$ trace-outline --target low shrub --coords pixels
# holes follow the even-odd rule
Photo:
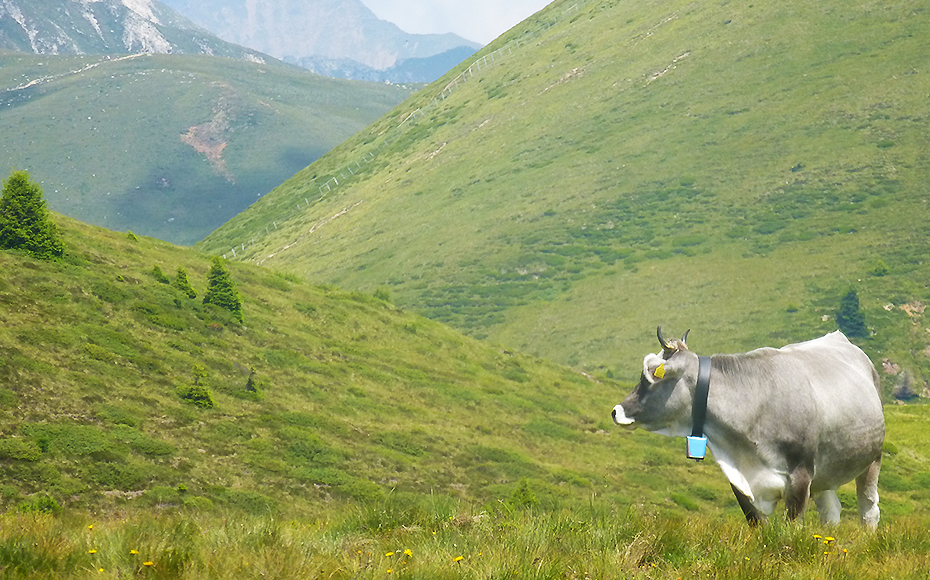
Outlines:
[[[206,409],[215,407],[215,403],[209,390],[205,387],[201,385],[183,385],[176,388],[177,395],[183,400],[193,404],[198,407]]]
[[[19,504],[15,510],[21,513],[41,513],[56,514],[61,512],[62,508],[54,498],[45,495],[36,496]]]
[[[42,452],[38,445],[33,441],[29,440],[7,438],[5,439],[0,439],[0,459],[31,461],[38,461],[41,457]]]

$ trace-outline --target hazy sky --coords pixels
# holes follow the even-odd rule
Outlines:
[[[453,32],[466,39],[485,44],[491,41],[510,28],[547,5],[552,0],[362,0],[362,2],[380,18],[393,23],[408,33],[440,33]]]

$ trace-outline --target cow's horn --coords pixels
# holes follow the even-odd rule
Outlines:
[[[661,326],[657,326],[657,337],[661,346],[665,350],[671,350],[671,346],[669,344],[664,338],[661,330]]]
[[[688,335],[690,331],[690,329],[684,333],[684,334],[681,340],[682,344],[686,346],[687,348],[687,343],[686,345]]]

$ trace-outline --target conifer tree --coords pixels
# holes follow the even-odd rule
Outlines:
[[[836,315],[836,321],[840,330],[849,337],[867,337],[869,333],[864,321],[864,315],[861,310],[859,300],[855,290],[851,290],[841,301],[840,308]]]
[[[176,277],[172,283],[172,286],[185,293],[191,299],[196,298],[197,294],[196,290],[190,284],[186,270],[181,265],[177,269]]]
[[[207,290],[203,300],[203,304],[212,304],[232,312],[241,325],[243,321],[241,299],[229,274],[222,261],[219,257],[214,257],[208,276]]]
[[[170,284],[170,278],[166,275],[156,263],[151,272],[150,272],[154,279],[160,283],[165,284]]]
[[[27,171],[14,171],[4,183],[3,194],[0,200],[0,249],[21,249],[38,258],[48,260],[59,258],[64,254],[64,248],[57,227],[51,220],[43,196],[43,191],[39,185],[30,181]]]

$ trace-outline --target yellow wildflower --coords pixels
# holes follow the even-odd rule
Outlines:
[[[129,553],[131,554],[129,555],[138,555],[139,552],[137,550],[133,549],[131,549]]]
[[[812,536],[814,537],[813,538],[817,540],[822,539],[822,536],[818,534],[816,534]]]
[[[145,561],[147,562],[143,562],[143,565],[149,567],[150,567],[154,566],[154,562],[150,561]]]
[[[454,562],[459,562],[463,560],[465,558],[462,556],[458,556],[453,559]]]
[[[87,551],[90,554],[94,554],[98,551],[94,549],[91,549]]]
[[[405,549],[404,552],[405,555],[409,557],[412,556],[412,551],[409,549]]]
[[[390,552],[385,553],[385,557],[390,557],[394,555],[395,553],[394,551],[390,551]]]

